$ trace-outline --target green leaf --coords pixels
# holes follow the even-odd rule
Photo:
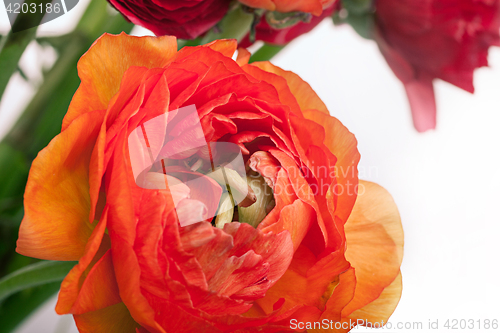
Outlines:
[[[44,261],[42,261],[22,268],[6,276],[0,280],[0,303],[7,297],[21,290],[36,286],[53,282],[61,282],[71,269],[77,262]]]
[[[350,14],[361,15],[367,13],[372,12],[374,7],[374,1],[372,0],[342,0],[342,4],[343,8],[347,9],[349,13]]]
[[[6,299],[0,306],[0,333],[10,333],[26,319],[27,319],[29,315],[58,291],[60,287],[60,282],[53,282],[44,285],[24,290],[13,295]]]
[[[374,22],[374,14],[369,14],[358,15],[354,15],[348,14],[347,21],[360,36],[366,39],[373,39],[373,35],[375,23]]]
[[[24,190],[24,186],[20,186],[19,183],[27,181],[29,166],[23,153],[22,153],[5,143],[0,143],[0,170],[3,170],[0,174],[0,184],[3,184],[0,188],[0,203],[2,198],[3,199],[17,197],[22,197]],[[0,204],[0,210],[2,210],[2,205]]]

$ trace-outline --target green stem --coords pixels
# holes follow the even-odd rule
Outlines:
[[[265,61],[269,61],[270,60],[282,50],[284,49],[286,45],[284,46],[278,46],[267,44],[265,44],[253,54],[250,59],[249,62]]]
[[[254,14],[244,11],[241,6],[237,6],[233,9],[217,24],[217,26],[208,32],[202,39],[200,44],[204,44],[213,41],[217,39],[235,39],[240,42],[248,33],[255,18]]]

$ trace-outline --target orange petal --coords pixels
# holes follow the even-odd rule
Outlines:
[[[394,311],[400,299],[402,288],[402,279],[400,273],[393,282],[386,288],[384,290],[377,300],[360,309],[355,311],[349,316],[341,319],[341,320],[325,315],[328,312],[323,313],[321,320],[326,319],[335,321],[330,325],[331,329],[313,330],[308,330],[307,333],[346,333],[355,328],[357,323],[359,323],[363,326],[374,327],[378,328],[387,323],[389,318]]]
[[[345,126],[337,119],[319,111],[312,110],[308,110],[303,113],[306,118],[324,126],[326,136],[323,143],[327,146],[337,159],[335,166],[335,174],[337,183],[336,187],[332,188],[333,192],[337,194],[334,215],[345,223],[350,214],[356,200],[355,188],[358,184],[358,174],[357,167],[360,157],[357,147],[357,141],[353,134],[349,132]]]
[[[351,215],[345,226],[346,241],[347,243],[346,258],[355,269],[357,282],[354,299],[344,309],[341,315],[346,316],[372,302],[380,296],[383,290],[391,284],[398,275],[403,256],[403,231],[399,214],[395,203],[390,194],[384,189],[375,183],[360,181],[358,198]]]
[[[276,7],[275,3],[271,0],[239,0],[239,2],[250,7],[255,8],[260,8],[265,9],[271,11],[275,11]]]
[[[233,39],[224,39],[220,40],[216,40],[206,44],[198,46],[190,47],[185,47],[179,50],[174,60],[178,61],[189,56],[203,48],[208,48],[215,51],[219,52],[226,57],[231,58],[235,52],[237,48],[237,41]]]
[[[121,302],[121,298],[120,298],[112,261],[111,252],[108,250],[104,256],[94,265],[87,276],[84,281],[77,299],[71,311],[74,314],[82,314],[88,312],[96,311]]]
[[[271,231],[276,234],[284,230],[288,230],[290,233],[294,250],[297,250],[300,244],[304,238],[311,224],[315,222],[316,216],[314,209],[310,206],[305,204],[302,200],[298,199],[291,204],[284,207],[281,211],[277,222],[265,228],[260,228],[264,233],[271,232]]]
[[[216,40],[210,43],[203,45],[203,47],[208,47],[223,54],[225,56],[231,58],[235,52],[237,48],[237,41],[234,39],[223,39],[221,40]]]
[[[296,0],[292,1],[286,0],[274,0],[276,7],[275,11],[284,12],[288,12],[299,11],[309,13],[311,13],[316,16],[320,16],[323,10],[323,6],[321,2],[317,0]]]
[[[78,73],[82,83],[74,96],[69,109],[63,121],[63,130],[81,114],[95,110],[106,109],[113,96],[118,92],[123,75],[129,67],[136,66],[150,68],[163,67],[169,63],[177,52],[176,38],[171,36],[155,37],[136,37],[125,34],[113,35],[106,33],[100,37],[82,57],[78,63]]]
[[[159,191],[146,191],[136,186],[128,156],[127,133],[123,131],[117,136],[117,145],[110,162],[114,165],[107,175],[109,183],[107,198],[109,205],[109,232],[112,245],[112,254],[115,272],[122,300],[127,304],[134,319],[151,332],[165,332],[154,319],[155,312],[142,293],[140,287],[140,269],[138,259],[133,247],[135,239],[137,218],[135,210],[139,208],[143,201],[143,192],[158,201],[158,207],[165,207],[168,197]]]
[[[293,93],[288,85],[286,78],[279,76],[282,75],[278,72],[278,68],[270,64],[266,67],[267,62],[257,63],[253,63],[248,65],[242,66],[242,69],[256,79],[264,81],[272,85],[277,90],[279,97],[280,102],[285,105],[289,106],[292,112],[296,114],[300,115],[302,114],[301,109],[296,97]],[[268,69],[269,65],[271,69],[276,69],[276,73]],[[266,68],[260,68],[262,64]]]
[[[396,278],[381,294],[377,299],[360,309],[353,312],[348,318],[350,318],[352,323],[358,320],[364,320],[365,322],[362,326],[379,327],[388,322],[389,317],[391,316],[399,302],[402,291],[402,276],[400,272]]]
[[[247,49],[243,48],[238,48],[238,53],[236,63],[237,61],[238,65],[243,66],[247,64],[248,64],[249,60],[250,60],[251,54]]]
[[[306,246],[300,246],[295,253],[289,268],[287,271],[275,285],[269,289],[264,297],[255,302],[268,314],[272,313],[274,304],[286,295],[285,302],[281,311],[287,311],[298,306],[312,307],[323,310],[328,299],[331,294],[331,288],[332,282],[336,280],[337,276],[348,269],[349,265],[341,254],[342,253],[334,252],[318,261],[314,255]]]
[[[104,234],[107,224],[107,208],[105,208],[101,219],[92,233],[85,248],[85,253],[79,261],[79,262],[68,274],[62,282],[57,304],[56,307],[56,312],[59,314],[73,313],[72,309],[78,297],[84,277],[88,272],[95,262],[101,258],[106,251],[110,248],[109,236]]]
[[[285,79],[291,92],[295,97],[302,111],[310,109],[318,110],[329,115],[328,109],[310,85],[293,72],[284,70],[274,65],[267,61],[262,62],[255,62],[250,65],[259,68],[267,72],[273,73]]]
[[[119,303],[96,311],[74,316],[75,322],[80,333],[136,333],[136,328],[140,327],[133,319],[126,307],[123,303]]]
[[[339,280],[326,304],[326,308],[321,317],[323,319],[327,319],[337,321],[341,320],[341,312],[344,307],[353,299],[355,290],[356,283],[355,272],[352,266],[350,269],[343,273],[339,275]]]
[[[88,221],[90,209],[89,184],[89,163],[92,152],[105,111],[95,111],[83,115],[74,121],[69,128],[52,140],[50,144],[39,153],[32,165],[24,197],[25,215],[20,227],[16,251],[20,254],[41,259],[58,260],[78,260],[83,254],[87,241],[91,234],[93,227]]]
[[[333,288],[334,288],[330,298],[327,301],[325,310],[318,321],[328,320],[331,329],[327,329],[323,326],[322,329],[310,329],[306,331],[309,333],[320,333],[329,332],[342,333],[347,332],[351,329],[348,328],[351,323],[345,318],[341,318],[341,311],[344,306],[351,301],[354,296],[356,281],[354,270],[351,266],[349,270],[339,275],[338,281],[334,281]],[[334,322],[333,327],[330,321]],[[335,329],[336,326],[339,329]]]

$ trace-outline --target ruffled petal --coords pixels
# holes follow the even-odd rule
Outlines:
[[[359,320],[364,320],[363,326],[374,327],[379,327],[388,322],[388,320],[396,308],[400,300],[402,289],[402,276],[400,272],[392,283],[387,287],[383,291],[377,299],[360,309],[353,312],[349,317],[353,323]]]
[[[132,318],[126,306],[122,302],[96,311],[88,312],[84,314],[74,316],[75,322],[80,333],[136,333],[136,328],[140,327]]]
[[[238,65],[243,66],[247,64],[248,64],[249,60],[250,60],[251,54],[247,49],[243,48],[239,47],[241,48],[238,48],[238,53],[236,63],[237,61]]]
[[[56,313],[61,314],[74,313],[73,308],[80,292],[84,278],[92,267],[95,262],[99,260],[110,247],[109,236],[105,235],[105,231],[107,224],[107,209],[104,209],[101,220],[94,229],[85,249],[85,253],[79,261],[78,265],[75,265],[62,282],[57,304],[56,307]]]
[[[325,135],[324,143],[337,158],[334,170],[337,183],[331,190],[336,196],[336,201],[334,204],[334,210],[335,216],[345,223],[350,214],[356,200],[356,192],[355,190],[358,185],[358,173],[357,166],[360,159],[360,155],[357,149],[357,141],[354,135],[348,131],[346,127],[337,119],[319,111],[312,110],[308,110],[303,113],[306,118],[312,120],[321,125],[325,128]]]
[[[399,214],[393,199],[387,191],[375,183],[360,181],[359,195],[351,215],[345,226],[345,230],[347,242],[346,258],[355,269],[357,282],[354,299],[341,311],[344,317],[372,302],[380,296],[383,290],[393,282],[400,272],[400,268],[403,256],[403,231]]]
[[[176,38],[171,36],[157,37],[136,37],[125,34],[113,35],[106,33],[100,37],[82,57],[78,63],[78,73],[82,83],[73,98],[68,111],[63,121],[63,130],[80,115],[87,112],[106,109],[113,96],[118,92],[123,75],[129,68],[134,66],[150,68],[163,67],[169,63],[177,52]]]
[[[237,48],[237,41],[232,39],[224,39],[220,40],[216,40],[210,43],[203,45],[191,47],[185,47],[180,50],[176,56],[176,61],[186,58],[199,51],[205,49],[210,49],[214,51],[220,52],[225,60],[232,57]],[[203,59],[208,57],[203,57],[198,60],[203,61]]]
[[[136,234],[136,209],[142,204],[144,191],[152,191],[141,189],[135,185],[129,158],[127,152],[127,133],[122,131],[116,141],[122,144],[117,146],[110,162],[111,166],[106,178],[109,209],[109,233],[111,238],[113,263],[121,297],[124,303],[128,305],[134,319],[151,332],[165,332],[155,320],[155,313],[141,292],[140,283],[140,269],[138,259],[133,247]],[[150,193],[159,194],[157,190]]]
[[[93,227],[88,221],[90,209],[89,182],[89,165],[92,152],[104,115],[104,111],[96,111],[83,115],[74,121],[69,128],[52,140],[50,144],[39,153],[32,165],[25,193],[25,199],[24,203],[25,215],[20,227],[19,236],[17,243],[17,252],[23,255],[50,260],[79,260],[83,253],[88,240],[92,232]]]
[[[284,70],[274,65],[267,61],[262,62],[255,62],[250,65],[259,68],[267,72],[273,73],[285,79],[289,89],[298,103],[302,111],[310,109],[318,110],[329,115],[328,109],[310,85],[293,72]],[[286,104],[286,100],[281,102]]]
[[[334,252],[320,260],[305,246],[300,246],[295,253],[289,268],[280,280],[274,286],[269,289],[264,297],[256,301],[256,302],[267,315],[273,312],[275,304],[283,297],[285,298],[282,311],[287,311],[295,308],[310,307],[317,309],[314,312],[319,317],[322,311],[318,309],[324,310],[327,301],[332,294],[332,288],[338,281],[338,275],[349,269],[349,264],[339,252]]]
[[[110,250],[95,264],[88,274],[83,283],[78,297],[72,309],[72,314],[81,314],[102,309],[115,304],[122,302],[120,296],[115,276],[111,254]]]

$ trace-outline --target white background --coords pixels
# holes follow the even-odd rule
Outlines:
[[[402,86],[390,70],[373,42],[360,38],[348,27],[334,27],[329,21],[325,21],[312,32],[296,40],[273,60],[276,65],[295,72],[310,83],[329,108],[331,114],[341,120],[357,137],[361,154],[360,177],[380,184],[389,190],[399,207],[405,231],[405,255],[402,267],[404,288],[401,302],[390,320],[394,329],[383,329],[384,332],[445,332],[443,325],[447,319],[500,320],[500,148],[500,49],[490,49],[490,67],[477,70],[475,74],[476,93],[472,95],[444,82],[437,82],[438,125],[436,130],[420,134],[414,130],[406,97]],[[20,328],[16,333],[49,332],[77,332],[70,317],[59,317],[54,312],[55,298]],[[8,95],[0,104],[0,136],[7,130],[30,93],[30,87],[17,77],[9,86]],[[60,33],[62,28],[70,30],[84,6],[83,1],[72,12],[40,28],[42,34]],[[423,322],[423,329],[395,329],[399,322],[404,323]],[[0,29],[6,31],[8,26],[3,8],[0,12]],[[440,330],[427,330],[429,321],[439,320]],[[55,56],[48,50],[43,50],[48,65]],[[28,68],[35,57],[28,55],[23,60]],[[479,332],[475,330],[454,330],[454,332]],[[36,69],[29,72],[36,81]],[[31,48],[34,55],[42,50]]]

